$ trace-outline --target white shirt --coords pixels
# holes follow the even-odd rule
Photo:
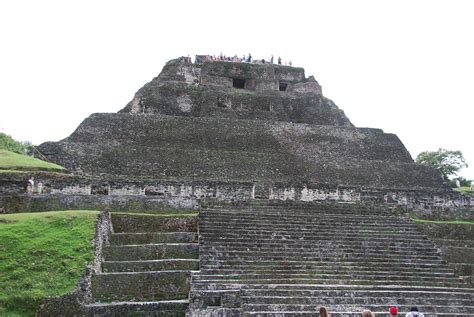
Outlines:
[[[410,312],[406,314],[405,317],[424,317],[424,314],[417,312]]]

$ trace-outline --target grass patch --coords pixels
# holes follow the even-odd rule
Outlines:
[[[445,220],[447,221],[439,220],[427,220],[415,218],[412,218],[410,219],[418,223],[425,223],[444,224],[463,224],[470,225],[474,224],[474,221],[453,220]]]
[[[58,211],[56,212],[23,213],[0,215],[0,286],[0,316],[34,316],[36,310],[43,299],[49,296],[61,295],[73,290],[84,271],[86,263],[92,260],[93,255],[91,242],[95,231],[95,225],[98,213],[97,211]]]
[[[28,171],[41,171],[39,170],[48,171],[66,171],[64,167],[56,164],[50,163],[37,159],[27,156],[19,154],[6,150],[0,149],[0,170],[5,170]]]
[[[465,186],[467,187],[453,188],[453,192],[454,191],[461,193],[461,194],[469,196],[474,197],[474,191],[471,190],[469,186]]]

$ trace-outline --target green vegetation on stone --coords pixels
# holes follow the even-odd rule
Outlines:
[[[454,220],[429,220],[414,218],[412,218],[410,219],[418,223],[425,223],[444,224],[458,224],[473,225],[474,223],[474,221],[470,221]]]
[[[73,290],[84,272],[87,263],[93,259],[92,243],[98,211],[57,211],[55,212],[24,213],[1,215],[0,220],[0,289],[0,316],[33,316],[42,300],[49,296],[63,295]]]
[[[27,156],[16,153],[9,151],[0,149],[0,170],[17,171],[65,171],[64,167]]]

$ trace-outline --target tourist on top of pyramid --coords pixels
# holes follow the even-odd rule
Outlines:
[[[393,316],[397,316],[398,314],[398,310],[396,306],[391,306],[389,309],[389,313],[391,317]]]
[[[321,308],[320,306],[319,312],[319,316],[322,317],[329,317],[329,315],[326,307],[322,306]]]
[[[367,309],[365,310],[363,310],[362,313],[362,317],[375,317],[374,313]]]
[[[405,317],[424,317],[424,314],[418,312],[418,308],[415,306],[411,308],[409,313],[406,314]]]

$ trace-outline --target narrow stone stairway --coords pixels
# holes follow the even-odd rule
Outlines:
[[[199,269],[199,253],[197,235],[197,215],[171,215],[111,213],[111,219],[113,232],[110,237],[110,245],[104,246],[103,253],[102,272],[93,276],[92,283],[92,295],[94,303],[83,307],[84,315],[93,316],[184,316],[188,306],[188,297],[190,286],[190,277],[191,271]]]
[[[413,306],[417,306],[427,316],[474,316],[474,289],[454,274],[453,270],[443,261],[434,244],[425,237],[410,220],[380,208],[369,208],[361,205],[269,202],[256,202],[243,206],[236,207],[226,206],[207,208],[199,215],[201,271],[193,273],[188,316],[316,316],[320,306],[327,306],[332,316],[358,316],[363,309],[370,309],[377,314],[386,316],[390,305],[396,305],[403,316]]]

